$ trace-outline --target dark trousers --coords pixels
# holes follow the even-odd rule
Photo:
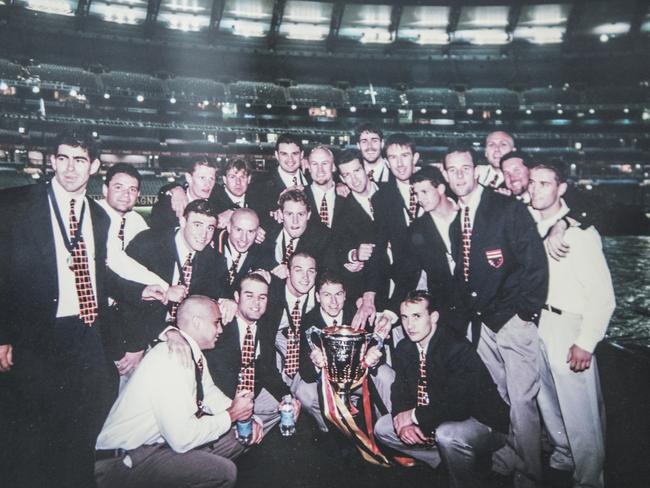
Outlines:
[[[7,386],[5,406],[9,433],[7,450],[8,471],[16,487],[43,487],[70,488],[94,486],[94,446],[116,391],[116,380],[114,369],[106,360],[97,326],[88,327],[77,317],[58,318],[47,338],[37,347],[15,346],[14,351],[14,365],[5,380]]]

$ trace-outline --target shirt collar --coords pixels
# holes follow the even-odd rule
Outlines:
[[[59,183],[55,176],[53,177],[50,184],[51,184],[56,201],[60,208],[64,208],[69,213],[70,202],[73,198],[79,203],[85,199],[86,193],[85,188],[82,193],[78,195],[73,195],[65,190]],[[80,212],[80,205],[77,205],[75,210],[77,214]]]
[[[529,210],[533,217],[537,225],[538,230],[541,236],[546,236],[551,227],[561,219],[568,214],[570,210],[562,198],[560,201],[561,208],[555,214],[547,218],[543,219],[539,211],[529,207]]]
[[[189,253],[195,253],[195,251],[188,246],[182,234],[182,230],[179,228],[174,238],[177,252],[180,262],[184,263]]]
[[[231,193],[226,186],[223,186],[224,190],[229,199],[235,204],[239,204],[241,208],[245,206],[245,202],[246,193],[240,197],[238,197]]]
[[[293,186],[293,181],[294,175],[297,180],[297,184],[300,185],[303,183],[301,171],[299,168],[293,175],[288,173],[280,166],[277,166],[278,173],[283,181],[287,186]]]
[[[199,346],[193,338],[188,334],[179,329],[180,334],[184,337],[191,349],[195,360],[197,360],[202,357],[202,353],[200,348]]]
[[[342,309],[336,317],[332,317],[325,312],[321,307],[319,311],[327,327],[329,327],[333,326],[333,321],[336,320],[338,326],[342,326],[343,324],[343,311]]]
[[[469,199],[467,199],[465,203],[459,202],[460,207],[466,207],[466,206],[470,208],[470,212],[475,212],[480,202],[482,194],[484,190],[482,186],[477,183],[476,182],[476,186],[473,192],[470,194]]]
[[[112,220],[116,219],[120,221],[123,217],[127,217],[127,216],[129,212],[127,212],[123,215],[122,215],[116,210],[112,207],[111,207],[106,199],[102,199],[97,202],[107,213]]]

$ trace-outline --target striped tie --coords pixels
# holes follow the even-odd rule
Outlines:
[[[229,269],[229,284],[232,285],[234,281],[236,275],[239,262],[241,258],[241,253],[235,251],[236,257],[233,258],[231,266]]]
[[[413,185],[409,185],[409,213],[410,219],[411,221],[416,218],[417,214],[417,201]]]
[[[295,250],[294,247],[294,242],[296,238],[291,237],[289,243],[286,247],[283,259],[282,264],[287,264],[288,266],[289,261]]]
[[[189,252],[182,268],[181,276],[179,276],[178,284],[185,286],[188,290],[191,282],[192,270],[192,264],[193,252]],[[171,305],[170,315],[172,323],[176,324],[176,318],[177,312],[180,302],[173,302]]]

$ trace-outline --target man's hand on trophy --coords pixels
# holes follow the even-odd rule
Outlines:
[[[364,360],[368,368],[373,368],[377,366],[382,357],[382,353],[380,349],[376,346],[371,346],[368,350],[365,356]]]
[[[325,366],[325,356],[320,348],[316,347],[312,351],[310,355],[310,358],[315,367],[319,369],[323,369]]]

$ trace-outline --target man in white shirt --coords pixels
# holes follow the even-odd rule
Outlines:
[[[141,177],[137,169],[128,163],[118,163],[108,168],[102,188],[104,199],[97,202],[108,214],[111,221],[107,244],[108,259],[112,270],[125,279],[145,284],[156,284],[167,290],[169,286],[167,282],[128,256],[124,251],[133,238],[142,231],[147,230],[148,226],[142,216],[133,210],[140,192]],[[144,351],[125,351],[123,345],[122,328],[125,324],[120,323],[121,318],[116,307],[111,307],[113,325],[103,335],[107,352],[114,360],[122,383],[141,361]]]
[[[566,240],[571,244],[571,252],[561,260],[549,259],[549,286],[548,297],[539,322],[539,334],[546,348],[564,422],[575,465],[573,478],[575,487],[604,487],[603,470],[605,454],[605,415],[594,350],[604,336],[615,307],[615,298],[610,274],[602,249],[600,236],[593,226],[586,229],[570,226],[566,233]],[[561,198],[567,189],[566,168],[560,163],[550,162],[533,166],[530,173],[531,212],[537,224],[540,235],[544,236],[553,225],[568,214],[569,209]]]
[[[177,324],[181,334],[190,346],[193,364],[192,368],[186,368],[175,355],[170,355],[166,345],[158,344],[146,356],[113,406],[97,440],[95,474],[98,487],[175,486],[207,486],[232,487],[236,480],[236,467],[232,461],[245,450],[236,439],[231,425],[236,421],[251,418],[254,399],[251,391],[242,391],[231,400],[216,387],[205,365],[205,359],[201,351],[213,348],[222,331],[221,316],[217,302],[204,296],[194,295],[184,300],[178,310]],[[263,435],[261,427],[256,420],[253,424],[253,442],[259,443]]]
[[[491,133],[486,137],[485,150],[485,154],[488,164],[477,166],[476,170],[478,183],[485,187],[496,188],[502,187],[504,183],[504,175],[500,165],[500,160],[502,156],[516,149],[514,139],[508,133],[501,131],[496,131]]]
[[[364,124],[357,128],[355,132],[357,143],[357,147],[361,152],[363,165],[370,181],[379,184],[388,182],[390,178],[390,170],[386,161],[382,156],[382,151],[384,147],[384,139],[383,132],[377,127],[371,124]]]

